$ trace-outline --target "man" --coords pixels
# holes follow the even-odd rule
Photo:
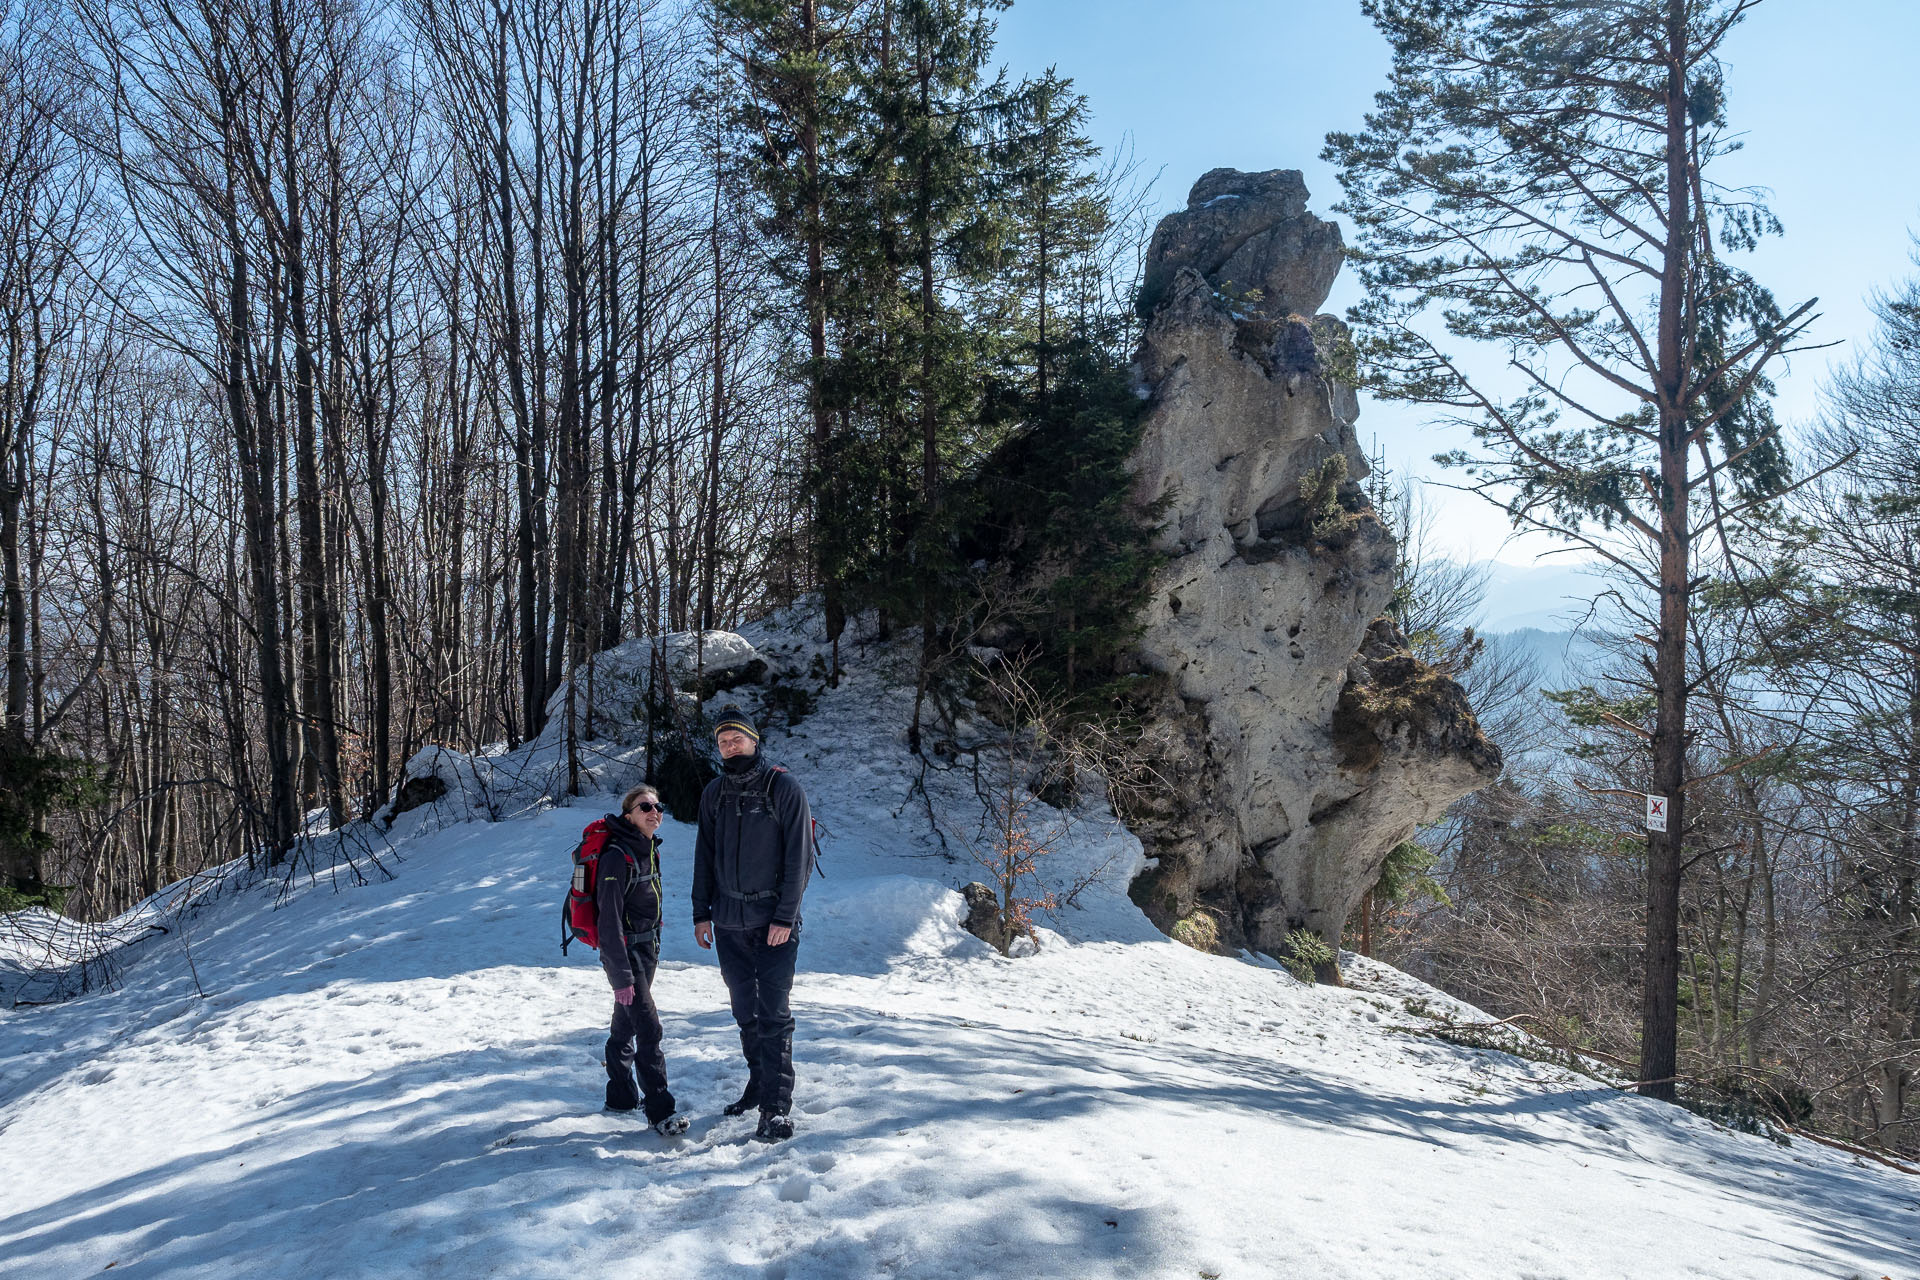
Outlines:
[[[604,1059],[607,1073],[606,1108],[628,1112],[644,1101],[647,1122],[665,1137],[683,1135],[690,1125],[669,1091],[661,1045],[663,1028],[649,988],[657,968],[662,912],[658,830],[664,815],[657,791],[643,784],[622,797],[622,813],[604,818],[608,836],[598,861],[599,879],[596,896],[601,961],[616,1000]]]
[[[763,759],[758,728],[737,706],[727,706],[716,724],[716,742],[724,771],[704,789],[699,808],[691,895],[697,945],[716,950],[750,1075],[740,1099],[724,1108],[729,1116],[759,1108],[758,1140],[785,1141],[794,1131],[789,1114],[794,1080],[791,1049],[794,1024],[789,1004],[797,954],[801,900],[812,865],[812,822],[801,785]]]

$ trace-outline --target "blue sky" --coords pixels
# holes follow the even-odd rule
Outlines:
[[[1790,423],[1814,417],[1827,369],[1872,336],[1868,296],[1911,272],[1909,229],[1920,230],[1920,148],[1914,142],[1913,55],[1920,46],[1920,4],[1909,0],[1766,0],[1733,35],[1727,48],[1730,114],[1747,145],[1722,168],[1723,180],[1766,186],[1787,233],[1747,259],[1749,267],[1788,306],[1817,295],[1822,316],[1812,336],[1841,346],[1799,357],[1781,377],[1778,408]],[[1146,173],[1162,172],[1154,196],[1164,208],[1180,207],[1193,180],[1212,167],[1303,169],[1315,209],[1325,215],[1340,195],[1332,171],[1317,158],[1326,131],[1358,126],[1389,66],[1385,42],[1350,0],[1018,0],[1001,18],[999,56],[1016,74],[1031,74],[1053,64],[1090,98],[1096,140],[1110,148],[1129,136]],[[1415,408],[1368,403],[1358,427],[1363,443],[1377,436],[1391,466],[1404,474],[1449,478],[1429,462],[1432,454],[1467,442],[1426,425]],[[1505,518],[1481,499],[1434,490],[1453,554],[1528,563],[1544,545],[1535,539],[1504,546]],[[1344,276],[1327,307],[1342,312],[1356,297]]]

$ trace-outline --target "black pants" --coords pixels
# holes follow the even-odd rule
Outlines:
[[[714,932],[718,963],[730,996],[731,1011],[740,1029],[742,1049],[749,1068],[748,1093],[756,1095],[762,1112],[788,1113],[794,1084],[791,1049],[794,1024],[790,1009],[790,994],[795,972],[799,937],[797,927],[786,943],[776,947],[768,945],[766,926],[743,930],[716,928]]]
[[[604,1056],[607,1073],[606,1107],[617,1110],[632,1110],[644,1100],[646,1119],[652,1124],[673,1114],[677,1107],[668,1085],[661,1044],[664,1031],[650,990],[658,959],[657,933],[629,940],[628,954],[635,980],[635,996],[631,1005],[614,1004],[610,1035]]]

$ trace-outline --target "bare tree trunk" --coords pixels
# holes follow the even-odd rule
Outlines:
[[[1666,249],[1658,331],[1660,467],[1659,626],[1653,670],[1658,709],[1653,739],[1651,791],[1667,796],[1667,830],[1648,834],[1647,895],[1640,1079],[1642,1093],[1670,1100],[1676,1095],[1679,896],[1688,805],[1685,790],[1688,685],[1686,655],[1691,584],[1689,509],[1690,488],[1686,382],[1689,375],[1685,299],[1694,258],[1685,64],[1687,7],[1684,0],[1668,0]]]

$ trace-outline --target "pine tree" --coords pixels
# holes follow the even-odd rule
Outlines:
[[[1729,32],[1753,6],[1748,0],[1367,0],[1365,7],[1394,53],[1389,83],[1360,133],[1330,135],[1324,156],[1339,166],[1369,300],[1354,312],[1361,362],[1376,392],[1445,408],[1474,431],[1482,451],[1453,455],[1520,525],[1555,532],[1621,564],[1653,599],[1655,719],[1648,790],[1670,798],[1669,830],[1649,833],[1641,1078],[1644,1092],[1671,1099],[1676,1071],[1679,894],[1687,835],[1688,624],[1700,541],[1780,491],[1784,472],[1772,422],[1760,407],[1766,366],[1793,345],[1811,318],[1811,301],[1783,314],[1769,293],[1725,259],[1779,227],[1752,195],[1716,184],[1717,161],[1737,145],[1728,125],[1720,51]],[[1487,380],[1460,359],[1463,346],[1482,342],[1504,347],[1514,386]]]

